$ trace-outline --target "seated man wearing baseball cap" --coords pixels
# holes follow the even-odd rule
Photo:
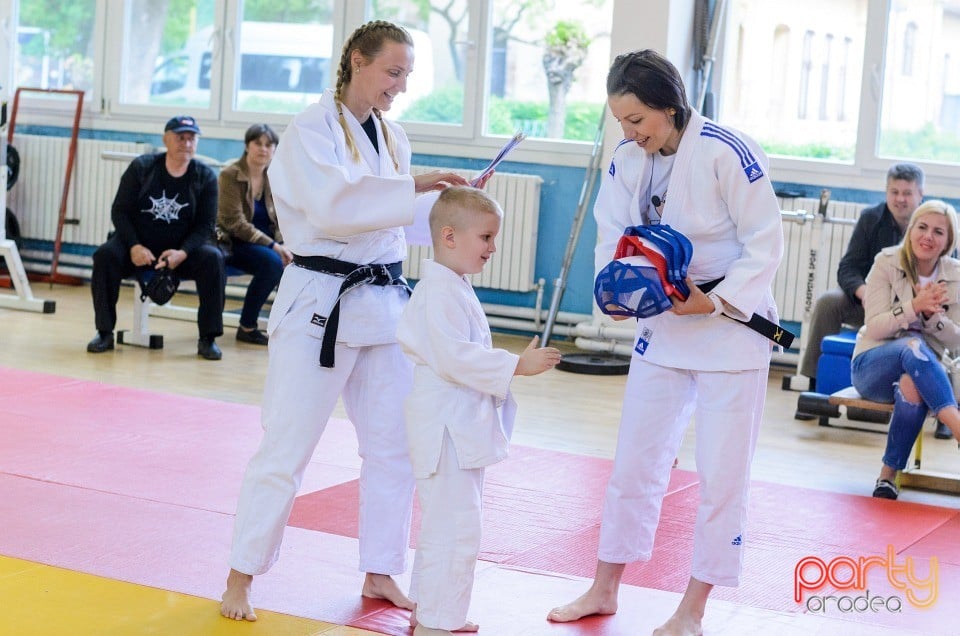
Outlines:
[[[94,254],[91,285],[97,334],[86,346],[89,353],[101,353],[114,348],[114,329],[116,322],[116,306],[122,279],[146,268],[170,268],[181,278],[194,279],[199,299],[198,320],[198,355],[208,360],[219,360],[222,354],[214,339],[223,333],[222,317],[225,289],[225,269],[222,254],[213,241],[217,211],[217,177],[211,168],[194,159],[200,130],[194,118],[181,114],[169,120],[164,128],[163,141],[166,151],[156,154],[147,154],[134,159],[123,175],[112,206],[112,221],[116,231]]]

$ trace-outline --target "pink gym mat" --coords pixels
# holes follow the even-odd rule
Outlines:
[[[237,494],[244,467],[260,441],[259,408],[151,392],[0,368],[0,479],[0,554],[212,599],[222,592]],[[705,624],[709,633],[858,634],[953,633],[953,600],[960,591],[960,516],[956,510],[754,482],[742,587],[717,589]],[[488,470],[483,548],[471,613],[488,635],[647,634],[670,614],[689,576],[692,528],[697,496],[696,474],[674,469],[651,562],[628,565],[617,616],[592,618],[574,625],[552,625],[543,620],[549,608],[580,595],[594,571],[602,495],[611,461],[532,448],[514,447],[509,459]],[[261,608],[393,634],[409,634],[407,612],[358,596],[363,575],[356,569],[356,439],[349,422],[332,419],[307,471],[276,566],[256,581],[256,604]],[[939,559],[939,601],[926,612],[907,606],[899,613],[803,615],[807,610],[793,601],[793,572],[799,558],[881,555],[888,545],[921,565]],[[896,592],[876,570],[869,577],[871,595]]]

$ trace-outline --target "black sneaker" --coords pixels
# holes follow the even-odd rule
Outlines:
[[[952,431],[941,421],[937,420],[934,436],[937,439],[951,439],[953,436]]]
[[[897,500],[899,493],[899,491],[896,485],[891,481],[884,479],[878,479],[876,482],[875,488],[872,494],[872,497],[893,500]]]
[[[220,349],[213,338],[200,338],[198,341],[198,355],[207,360],[216,361],[222,359],[222,353]]]
[[[238,327],[236,335],[236,341],[258,345],[268,345],[269,340],[268,336],[256,328],[249,331],[244,330],[242,327]]]
[[[97,335],[87,344],[87,352],[94,353],[102,353],[106,351],[114,349],[114,337],[112,332],[98,332]]]

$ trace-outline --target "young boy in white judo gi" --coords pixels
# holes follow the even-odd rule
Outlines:
[[[554,367],[561,358],[557,348],[538,348],[536,337],[520,355],[493,348],[489,324],[467,276],[480,272],[496,250],[494,241],[501,227],[502,212],[497,203],[481,190],[467,187],[450,187],[442,192],[431,211],[429,220],[435,260],[425,260],[422,275],[401,318],[396,337],[404,352],[415,364],[413,389],[406,402],[408,441],[422,514],[422,521],[412,576],[410,598],[418,605],[411,619],[417,636],[449,634],[453,631],[476,631],[477,625],[466,621],[481,538],[481,495],[485,467],[505,459],[516,407],[509,390],[513,375],[535,375]]]

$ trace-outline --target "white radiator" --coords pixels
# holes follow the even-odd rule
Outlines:
[[[800,224],[786,221],[783,224],[785,247],[783,259],[774,282],[774,296],[782,319],[800,322],[817,297],[827,289],[837,287],[837,268],[853,230],[853,225],[826,222],[821,225],[822,238],[815,246],[812,242],[815,228],[813,221]],[[827,210],[827,218],[856,219],[866,204],[837,201],[830,201]],[[819,199],[807,198],[779,199],[782,211],[802,211],[816,213],[819,208]],[[814,266],[827,275],[820,278],[825,282],[818,287],[814,282],[810,260],[816,258]]]
[[[31,135],[16,135],[12,143],[20,155],[20,170],[18,179],[8,196],[8,205],[20,220],[22,234],[28,238],[55,241],[61,199],[70,143],[68,138]],[[114,142],[80,139],[78,145],[67,203],[66,218],[78,221],[64,224],[62,242],[86,245],[101,245],[111,229],[110,208],[122,174],[130,162],[104,160],[101,156],[102,151],[128,152],[140,154],[146,151],[147,145],[129,142]]]
[[[540,193],[542,180],[539,176],[503,173],[497,172],[487,184],[486,191],[500,204],[504,212],[503,226],[496,240],[497,251],[482,272],[470,278],[475,287],[524,292],[536,289],[535,269]],[[432,248],[424,246],[411,246],[404,267],[404,275],[416,279],[420,278],[421,261],[425,258],[432,258]],[[470,179],[476,175],[475,171],[431,167],[413,166],[410,172],[415,175],[439,169],[458,173]]]
[[[501,205],[505,213],[504,225],[497,240],[498,251],[482,273],[473,277],[473,283],[478,287],[525,292],[535,289],[535,269],[541,178],[533,175],[495,173],[485,188]],[[122,175],[130,162],[102,159],[104,151],[141,154],[149,150],[143,143],[79,140],[65,218],[78,221],[64,225],[62,241],[66,243],[94,246],[102,244],[111,228],[110,208]],[[34,239],[55,241],[60,203],[69,148],[69,138],[16,134],[13,144],[18,150],[21,161],[18,181],[9,194],[8,205],[19,219],[23,236]],[[410,247],[404,274],[418,279],[422,258],[430,258],[432,250],[426,247]],[[439,168],[414,166],[413,175]],[[474,176],[475,171],[451,170],[468,177]],[[86,262],[90,258],[76,257],[68,260]]]

